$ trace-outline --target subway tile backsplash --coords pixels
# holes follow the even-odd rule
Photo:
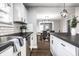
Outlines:
[[[6,27],[2,26],[0,28],[0,35],[6,35],[16,33],[20,32],[20,25],[18,24],[13,24],[15,25],[11,27],[5,26]]]
[[[14,28],[5,27],[1,27],[3,28],[0,28],[0,35],[5,35],[9,34],[14,33]]]

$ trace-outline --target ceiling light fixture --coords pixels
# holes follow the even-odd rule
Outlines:
[[[65,18],[66,16],[67,18],[68,12],[65,8],[65,2],[64,4],[64,8],[62,12],[60,12],[61,16]]]

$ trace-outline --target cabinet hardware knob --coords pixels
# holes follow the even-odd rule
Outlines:
[[[61,43],[61,45],[65,47],[65,45]]]
[[[32,39],[33,41],[33,36]]]

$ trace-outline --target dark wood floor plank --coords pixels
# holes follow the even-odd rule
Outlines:
[[[31,56],[51,56],[50,52],[50,48],[49,43],[48,41],[41,41],[43,42],[39,41],[38,44],[38,48],[37,49],[33,49],[31,53]]]

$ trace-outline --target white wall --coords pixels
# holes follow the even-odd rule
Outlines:
[[[79,22],[79,7],[76,7],[75,10],[75,16],[78,16],[77,19]],[[79,35],[79,23],[77,23],[76,31]]]
[[[61,31],[60,26],[60,20],[55,20],[54,23],[54,30],[55,32],[59,32],[60,29]]]
[[[49,16],[48,15],[52,15],[52,17],[54,17],[54,19],[51,20],[54,20],[57,19],[57,20],[62,19],[64,23],[63,24],[61,24],[63,28],[61,28],[62,29],[61,32],[63,31],[64,32],[64,31],[67,31],[67,26],[66,26],[67,24],[64,22],[64,19],[61,18],[60,16],[60,11],[62,11],[64,9],[59,7],[30,7],[28,8],[28,22],[33,24],[33,32],[34,32],[34,38],[33,39],[34,39],[34,46],[37,46],[37,37],[36,37],[36,34],[37,34],[37,29],[38,29],[37,20],[39,18],[41,19],[41,18],[45,18],[46,16],[48,16],[47,18],[49,18]],[[75,8],[74,7],[71,7],[71,8],[70,7],[66,8],[68,10],[69,15],[74,15],[75,12]],[[43,17],[41,17],[40,15],[43,15]],[[66,29],[66,30],[63,30]],[[40,17],[39,16],[40,16]]]
[[[28,10],[28,17],[27,15],[28,19],[27,22],[31,24],[33,24],[33,44],[32,42],[33,46],[32,44],[33,48],[37,48],[37,37],[36,36],[37,30],[36,26],[37,28],[36,19],[36,11],[31,8],[29,9]]]

